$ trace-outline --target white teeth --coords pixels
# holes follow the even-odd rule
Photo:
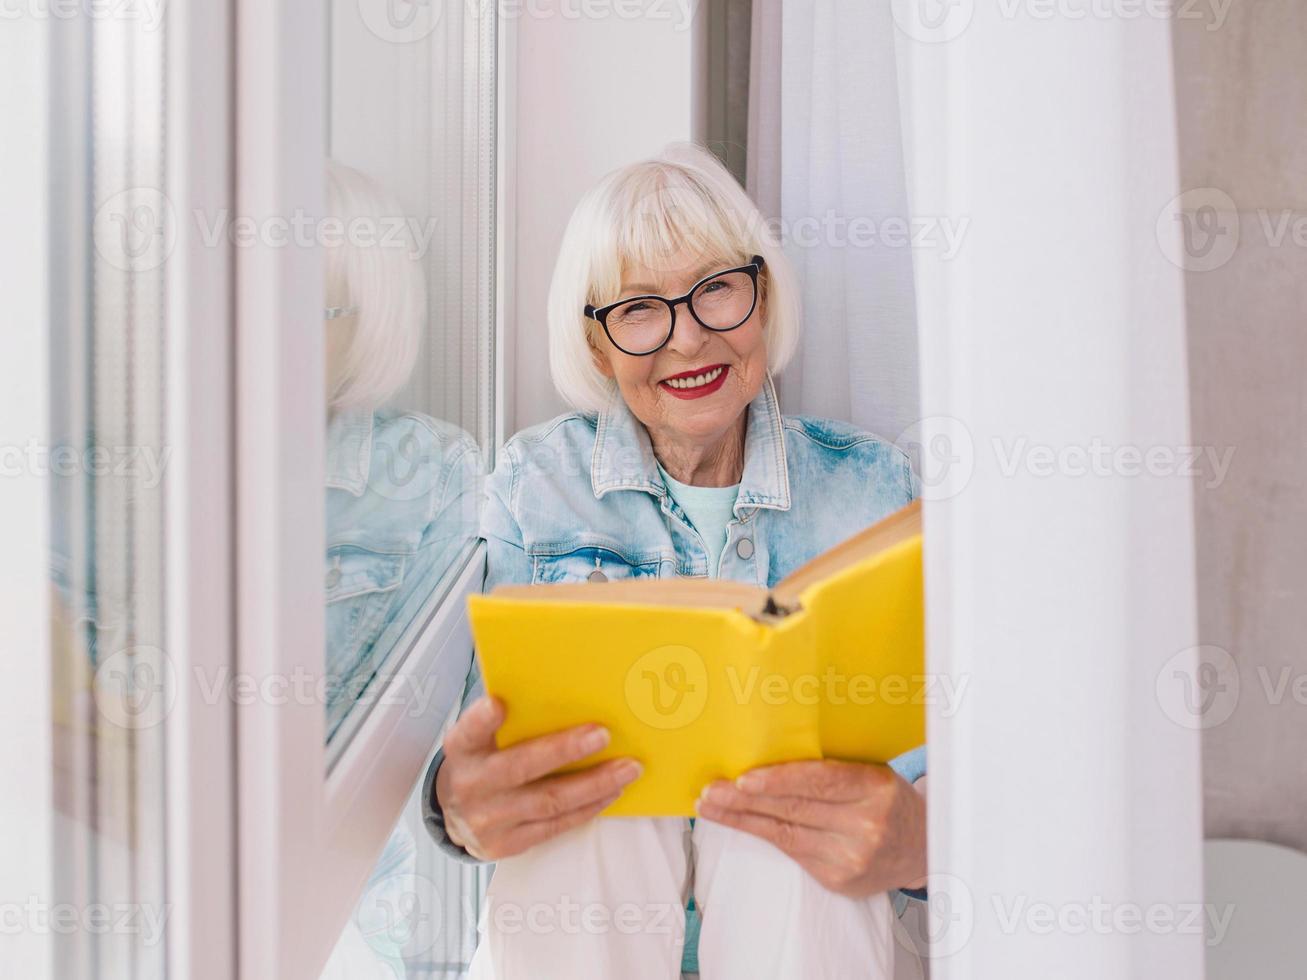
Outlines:
[[[670,379],[665,382],[669,386],[682,390],[692,389],[704,386],[717,380],[725,369],[720,367],[692,378]]]

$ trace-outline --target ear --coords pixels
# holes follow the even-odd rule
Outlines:
[[[611,380],[615,378],[615,375],[609,359],[595,344],[592,338],[589,341],[590,353],[594,364],[598,371],[605,377]]]

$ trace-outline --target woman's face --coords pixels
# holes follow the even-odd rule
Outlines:
[[[600,328],[595,356],[603,375],[615,380],[629,409],[653,433],[673,442],[711,446],[728,433],[763,387],[767,369],[767,354],[763,331],[763,305],[761,299],[745,324],[729,332],[714,332],[699,325],[683,303],[676,307],[674,333],[667,345],[651,356],[631,356],[615,348]],[[673,297],[684,295],[693,285],[706,276],[730,266],[682,251],[654,269],[635,265],[624,270],[620,297],[649,294]],[[686,380],[706,377],[709,383],[688,388]]]

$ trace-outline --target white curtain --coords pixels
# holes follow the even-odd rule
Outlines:
[[[1183,294],[1174,201],[1179,191],[1169,22],[1165,19],[1044,17],[987,4],[844,3],[833,0],[755,3],[755,99],[750,149],[752,191],[791,230],[815,218],[825,239],[790,243],[806,291],[804,356],[782,382],[786,409],[847,418],[891,438],[918,418],[926,511],[929,671],[965,693],[951,715],[933,707],[930,718],[931,971],[938,980],[983,977],[1200,977],[1203,961],[1201,852],[1200,706],[1203,692],[1196,622],[1192,492],[1184,455],[1190,440]],[[926,248],[895,248],[880,237],[866,248],[835,240],[839,220],[857,217],[883,233],[895,217],[937,236]],[[904,191],[896,43],[903,63],[912,211]],[[943,242],[944,223],[967,232],[959,249]]]
[[[918,418],[916,329],[911,244],[914,230],[908,213],[892,15],[888,3],[851,3],[834,0],[758,1],[753,10],[749,167],[749,190],[768,216],[777,219],[803,287],[805,335],[799,354],[778,382],[784,411],[846,419],[893,441]]]
[[[912,222],[907,197],[894,22],[887,2],[856,3],[820,0],[754,0],[751,29],[747,187],[766,217],[777,220],[803,289],[804,337],[797,357],[777,382],[784,411],[848,420],[887,439],[908,445],[919,440],[917,333],[913,275]],[[896,976],[905,980],[928,977],[930,965],[915,952],[928,950],[933,927],[921,908],[912,908],[897,930]]]
[[[958,712],[930,717],[932,893],[958,918],[934,937],[936,980],[979,977],[1143,978],[1203,976],[1200,738],[1202,702],[1226,683],[1201,667],[1196,612],[1188,387],[1180,233],[1174,210],[1179,188],[1170,22],[1167,18],[1010,16],[996,4],[961,4],[951,25],[913,24],[926,38],[906,46],[912,85],[912,204],[924,213],[972,217],[965,245],[950,262],[927,252],[917,261],[924,444],[944,449],[925,457],[929,671],[970,683]],[[1051,910],[1059,925],[1044,930],[1035,917]]]

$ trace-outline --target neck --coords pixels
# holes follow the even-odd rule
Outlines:
[[[680,439],[670,433],[650,433],[655,455],[662,466],[675,480],[690,486],[727,487],[740,483],[743,474],[745,437],[747,425],[747,412],[743,412],[730,428],[710,442],[692,442]]]

